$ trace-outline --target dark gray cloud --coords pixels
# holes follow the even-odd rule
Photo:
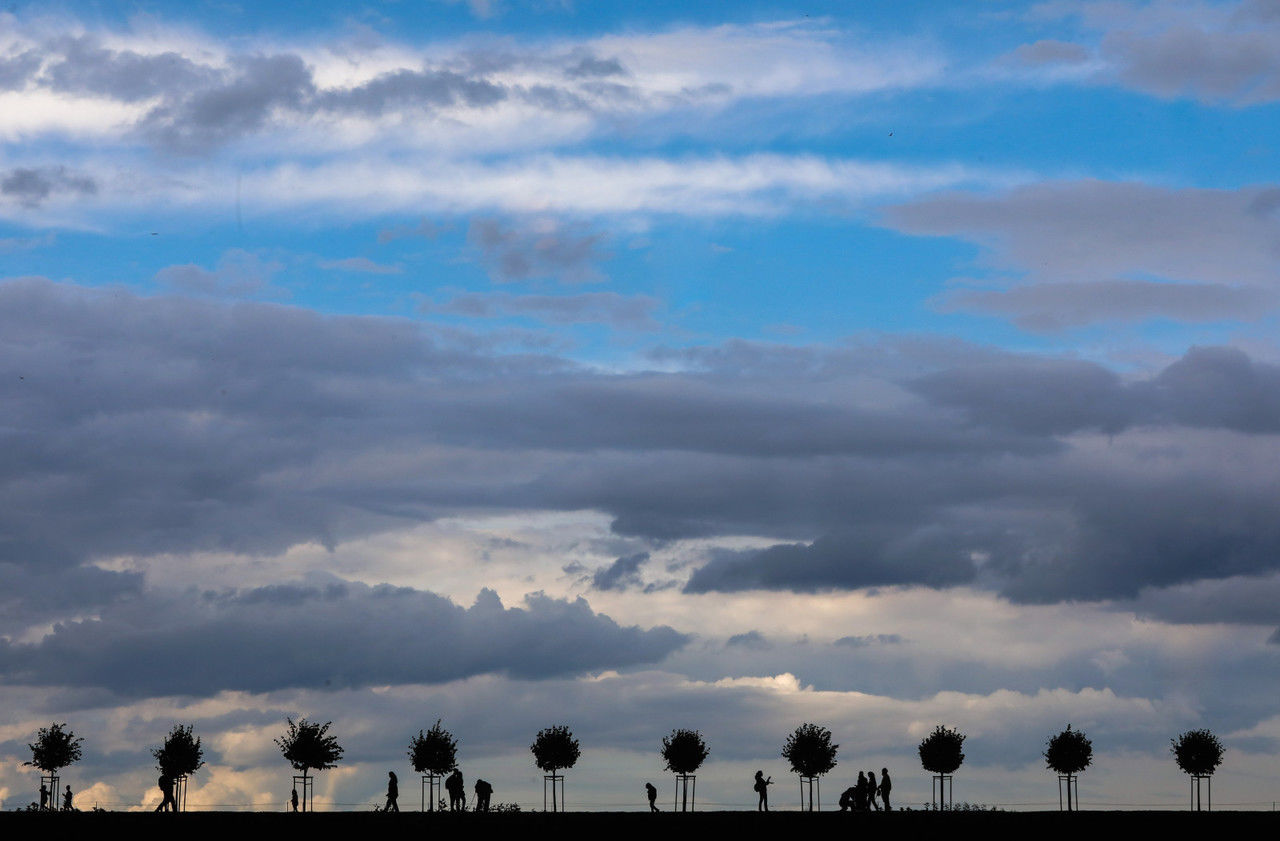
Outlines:
[[[1092,282],[1031,284],[1002,290],[962,288],[947,292],[935,299],[934,304],[943,312],[964,311],[1009,317],[1019,326],[1027,330],[1048,332],[1097,323],[1168,319],[1190,323],[1235,320],[1254,321],[1276,310],[1280,300],[1274,291],[1253,287],[1130,280],[1112,280]]]
[[[862,648],[873,646],[902,644],[906,641],[899,634],[874,634],[870,635],[847,636],[836,639],[833,644],[837,646],[842,646],[852,648]]]
[[[626,556],[620,557],[607,567],[603,567],[595,571],[591,579],[592,586],[599,590],[624,590],[631,586],[637,586],[643,583],[639,573],[640,567],[649,561],[650,555],[647,551]]]
[[[25,207],[32,208],[38,207],[51,197],[59,194],[92,195],[98,193],[98,185],[95,179],[88,175],[76,173],[63,165],[30,168],[19,167],[0,173],[0,195]]]
[[[314,104],[319,109],[377,117],[389,111],[407,108],[443,108],[459,103],[472,107],[483,107],[493,105],[507,98],[508,90],[485,79],[470,78],[452,71],[428,68],[419,71],[399,70],[383,74],[359,86],[350,89],[324,91],[316,97]]]
[[[752,630],[730,636],[726,642],[726,647],[735,647],[756,651],[769,650],[773,645],[760,631]]]
[[[1086,181],[1035,184],[998,195],[957,194],[935,195],[888,209],[885,222],[896,230],[919,235],[958,237],[988,249],[996,266],[1041,282],[1090,282],[1157,278],[1238,287],[1245,284],[1274,289],[1280,257],[1274,246],[1280,234],[1280,217],[1271,206],[1275,187],[1264,185],[1231,190],[1171,189],[1141,183]]]
[[[142,121],[141,129],[158,144],[172,151],[187,153],[203,152],[260,130],[277,109],[298,110],[315,95],[315,87],[311,72],[299,56],[291,54],[237,56],[230,72],[220,77],[217,84],[199,86],[152,109]]]
[[[115,50],[104,47],[92,35],[59,38],[46,45],[45,53],[52,56],[43,73],[43,81],[54,90],[76,94],[102,95],[128,102],[144,100],[160,96],[185,93],[200,86],[215,84],[220,74],[211,67],[199,65],[175,52],[143,55],[129,50]]]
[[[753,589],[782,589],[807,592],[907,584],[919,584],[938,587],[972,582],[978,573],[962,535],[939,528],[929,533],[904,534],[895,530],[869,527],[853,534],[822,537],[810,544],[780,544],[761,550],[717,551],[710,561],[695,571],[685,588],[686,592],[730,591]]]
[[[0,56],[0,90],[10,90],[21,89],[35,74],[41,66],[41,57],[39,51],[32,49]]]
[[[282,263],[263,259],[254,253],[238,249],[226,251],[213,271],[194,264],[183,264],[164,267],[156,273],[155,280],[164,287],[189,295],[204,295],[216,297],[252,297],[273,291],[271,280],[283,267]]]
[[[772,549],[692,556],[691,591],[757,588],[815,590],[902,585],[991,587],[1022,601],[1130,597],[1145,588],[1274,571],[1280,554],[1280,502],[1272,491],[1274,436],[1280,433],[1280,368],[1229,348],[1196,348],[1156,373],[1124,377],[1097,364],[920,341],[826,348],[737,343],[658,354],[671,373],[611,373],[528,352],[501,353],[470,333],[391,318],[328,317],[290,306],[159,297],[25,280],[0,284],[0,554],[0,562],[55,571],[116,555],[213,550],[270,555],[307,540],[325,545],[454,513],[497,510],[595,510],[611,515],[615,532],[645,540],[754,534],[778,542]]]
[[[605,236],[581,224],[545,219],[531,219],[508,221],[489,218],[472,220],[468,232],[468,241],[478,250],[481,261],[495,281],[505,282],[552,277],[567,283],[591,282],[604,279],[597,266],[610,256],[604,249]]]
[[[618,329],[642,331],[656,330],[661,326],[654,317],[662,305],[658,299],[645,295],[623,295],[613,292],[584,293],[573,295],[516,295],[499,293],[467,293],[456,295],[442,303],[426,303],[419,308],[423,311],[479,318],[524,317],[551,324],[605,324]]]
[[[283,584],[236,592],[191,592],[169,596],[149,592],[141,597],[116,601],[95,619],[58,624],[51,635],[34,644],[0,644],[0,670],[7,684],[103,687],[124,696],[205,695],[228,689],[262,692],[288,687],[337,688],[381,684],[438,683],[496,671],[528,680],[656,662],[686,642],[686,637],[669,628],[623,627],[593,611],[584,600],[564,601],[533,594],[525,607],[504,607],[494,592],[483,590],[469,609],[429,592],[386,586],[373,587],[336,581],[312,585]]]
[[[605,59],[592,55],[582,56],[579,61],[565,68],[564,73],[566,77],[575,79],[582,78],[595,78],[625,75],[626,71],[620,61],[615,57]]]

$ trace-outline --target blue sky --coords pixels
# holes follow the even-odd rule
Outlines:
[[[1280,416],[1280,146],[1280,6],[1276,2],[610,3],[576,0],[375,3],[8,3],[0,16],[0,458],[0,679],[0,798],[11,807],[31,788],[16,765],[31,731],[54,714],[97,740],[77,784],[117,808],[155,805],[144,745],[166,721],[195,722],[213,754],[192,802],[274,803],[280,772],[270,739],[284,715],[319,715],[354,737],[349,769],[325,782],[326,803],[374,797],[404,731],[450,719],[499,798],[537,802],[522,739],[565,714],[590,746],[583,805],[604,808],[655,770],[650,743],[674,726],[703,726],[714,739],[707,781],[715,803],[750,805],[749,780],[795,723],[820,717],[865,767],[898,768],[904,798],[923,797],[912,746],[939,722],[971,733],[973,800],[1035,803],[1046,792],[1037,745],[1070,720],[1097,735],[1096,803],[1178,805],[1182,783],[1166,758],[1167,738],[1191,726],[1218,729],[1234,752],[1224,785],[1247,805],[1274,801],[1280,717],[1274,707],[1280,585],[1275,476]],[[613,709],[629,709],[644,727],[619,727]]]

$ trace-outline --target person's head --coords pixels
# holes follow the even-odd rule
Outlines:
[[[888,775],[887,768],[882,768],[882,777]]]
[[[761,770],[757,770],[755,774],[756,777],[759,778],[763,777],[763,771]]]
[[[865,780],[865,772],[860,771],[858,777],[859,775],[859,779]]]

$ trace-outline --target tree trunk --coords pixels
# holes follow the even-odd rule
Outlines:
[[[553,812],[558,812],[557,803],[556,778],[556,772],[553,768],[552,775],[552,800]]]

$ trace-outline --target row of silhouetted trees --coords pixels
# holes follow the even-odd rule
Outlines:
[[[287,718],[285,732],[274,740],[286,761],[305,778],[312,772],[336,767],[345,752],[329,729],[333,723]],[[790,763],[791,771],[811,782],[836,768],[838,745],[832,743],[831,730],[806,722],[795,729],[787,738],[780,754]],[[458,741],[438,720],[429,730],[420,730],[407,747],[413,771],[425,775],[445,776],[458,768]],[[153,752],[157,768],[170,778],[187,777],[204,765],[204,751],[193,725],[176,724]],[[63,724],[55,723],[38,731],[35,741],[28,745],[33,758],[24,764],[51,775],[81,759],[83,740]],[[1180,770],[1196,778],[1211,777],[1223,760],[1224,748],[1217,736],[1207,729],[1189,730],[1172,740],[1171,751]],[[1081,731],[1070,726],[1049,738],[1043,753],[1047,768],[1068,779],[1068,809],[1070,805],[1070,780],[1093,763],[1092,741]],[[552,776],[575,766],[581,754],[580,744],[567,726],[553,726],[539,731],[530,747],[537,768]],[[965,733],[939,725],[918,744],[918,753],[923,769],[936,776],[954,774],[963,764]],[[694,775],[710,754],[707,743],[698,730],[677,729],[661,740],[660,752],[666,769],[680,775]]]

